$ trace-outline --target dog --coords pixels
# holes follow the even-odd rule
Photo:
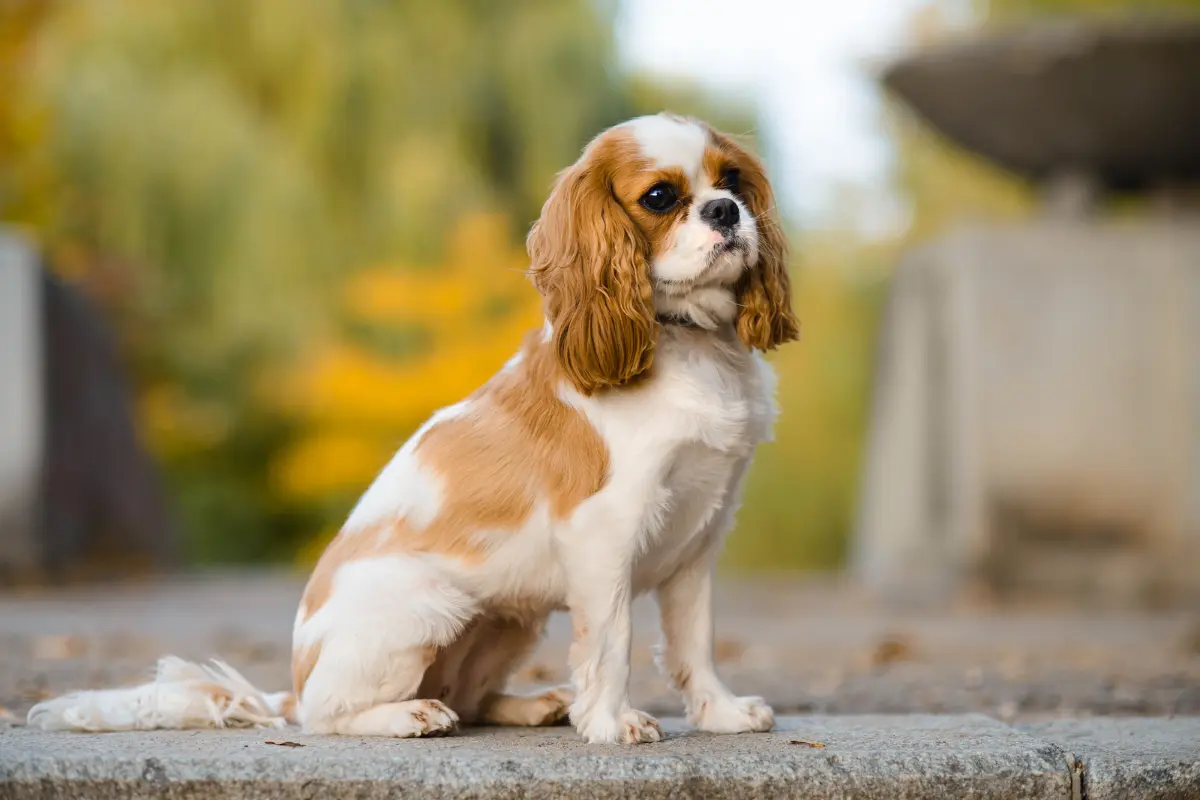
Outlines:
[[[115,730],[298,724],[307,732],[409,738],[447,734],[461,723],[534,726],[569,720],[589,743],[646,743],[663,738],[658,721],[629,704],[631,602],[642,593],[654,591],[662,614],[661,668],[684,701],[689,722],[703,731],[730,733],[770,730],[774,711],[758,697],[737,697],[725,687],[714,668],[712,598],[714,563],[739,505],[747,470],[757,445],[769,439],[775,415],[775,374],[762,353],[798,338],[786,264],[786,249],[773,191],[760,161],[731,137],[695,119],[663,114],[632,119],[600,133],[559,177],[527,239],[532,283],[544,299],[545,323],[492,379],[464,401],[435,413],[398,451],[365,492],[311,574],[295,619],[291,692],[262,693],[222,661],[207,666],[165,657],[154,682],[133,688],[76,693],[38,704],[29,714],[30,725],[48,729]],[[567,610],[572,618],[571,685],[528,696],[505,693],[506,680],[539,640],[550,612]]]

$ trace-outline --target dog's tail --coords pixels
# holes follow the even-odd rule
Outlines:
[[[28,712],[28,725],[42,729],[98,732],[109,731],[243,727],[280,727],[296,722],[296,698],[292,692],[262,693],[227,663],[214,659],[210,664],[199,664],[168,656],[159,660],[154,681],[142,685],[117,689],[76,692],[39,703]]]

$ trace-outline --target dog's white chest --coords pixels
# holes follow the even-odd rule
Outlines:
[[[769,436],[773,417],[773,375],[764,360],[737,348],[713,348],[703,351],[668,343],[664,353],[661,378],[654,407],[654,428],[663,434],[666,457],[656,477],[654,489],[648,496],[644,515],[643,546],[634,570],[635,589],[643,591],[656,586],[728,528],[733,508],[738,503],[742,480],[756,446]]]
[[[633,553],[633,588],[640,593],[656,587],[728,528],[740,494],[742,479],[756,446],[769,436],[774,416],[774,373],[764,360],[733,341],[718,341],[710,333],[673,339],[668,333],[656,351],[653,376],[638,388],[587,398],[567,392],[563,398],[582,411],[601,436],[607,448],[609,476],[604,486],[563,520],[533,518],[520,535],[507,538],[480,574],[479,594],[544,599],[549,605],[560,606],[567,600],[567,586],[573,581],[588,580],[590,562],[572,567],[564,563],[561,553],[599,548],[601,559],[609,553]]]

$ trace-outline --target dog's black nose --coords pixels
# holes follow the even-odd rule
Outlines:
[[[702,208],[700,214],[701,218],[717,230],[727,231],[736,226],[739,220],[739,209],[736,202],[728,198],[719,198],[708,202]]]

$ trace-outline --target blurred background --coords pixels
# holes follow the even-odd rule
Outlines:
[[[1200,146],[1200,0],[439,0],[172,0],[0,0],[0,729],[53,693],[143,680],[155,656],[225,657],[269,690],[288,685],[291,623],[306,571],[382,464],[430,412],[475,390],[541,320],[522,242],[555,176],[602,127],[668,108],[742,136],[766,158],[788,227],[801,341],[771,355],[781,378],[776,441],[760,448],[718,589],[716,660],[735,691],[767,697],[779,713],[980,711],[1006,720],[1098,714],[1200,714]],[[632,700],[652,713],[680,713],[650,661],[656,613],[649,597],[635,603]],[[546,640],[514,683],[565,681],[570,621],[553,614]]]
[[[730,570],[825,570],[889,560],[892,550],[874,543],[888,508],[879,476],[919,469],[902,455],[871,469],[873,424],[885,440],[890,399],[880,374],[896,357],[886,319],[903,329],[904,305],[888,299],[905,258],[965,225],[1020,226],[1059,208],[1038,172],[985,156],[950,124],[890,67],[895,58],[1018,28],[1090,24],[1118,33],[1147,20],[1185,21],[1200,12],[1197,0],[746,0],[734,9],[713,0],[444,0],[439,3],[312,0],[177,0],[173,3],[0,0],[0,218],[14,252],[35,253],[42,309],[61,329],[17,319],[19,279],[10,279],[7,337],[36,336],[48,367],[11,354],[0,365],[13,420],[3,441],[11,463],[40,463],[35,487],[9,464],[10,485],[39,496],[23,518],[43,533],[23,563],[10,541],[9,579],[147,552],[150,560],[192,565],[310,563],[391,452],[435,409],[470,393],[505,361],[540,317],[537,296],[525,279],[523,239],[555,176],[601,128],[635,115],[665,109],[696,115],[750,140],[768,162],[792,236],[795,293],[803,340],[772,356],[782,378],[777,440],[761,450],[724,566]],[[1101,177],[1105,208],[1079,214],[1142,218],[1158,213],[1155,197]],[[985,98],[959,114],[1011,116],[1012,108]],[[1186,464],[1170,474],[1195,505],[1195,477]],[[1170,411],[1186,436],[1200,402]],[[19,400],[23,385],[45,373],[47,385]],[[1144,420],[1117,416],[1116,426],[1133,433]],[[1070,243],[1034,251],[1054,261]],[[1055,199],[1075,184],[1054,182]]]

